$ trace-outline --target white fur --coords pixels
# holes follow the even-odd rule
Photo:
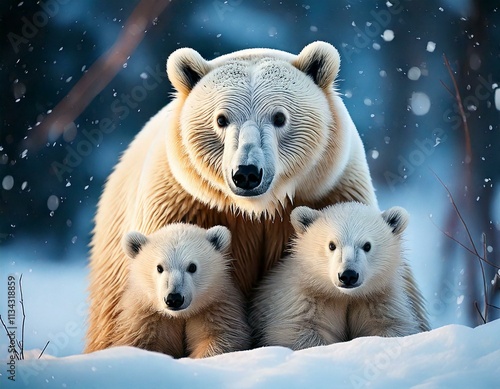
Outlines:
[[[363,172],[368,170],[361,140],[340,97],[336,95],[333,83],[340,67],[340,59],[337,51],[327,43],[317,42],[307,46],[298,56],[274,50],[264,49],[245,50],[208,61],[202,60],[199,54],[190,49],[181,49],[171,55],[167,66],[169,77],[180,94],[186,94],[180,118],[181,133],[183,147],[199,176],[208,180],[206,161],[200,164],[203,159],[192,146],[192,128],[197,126],[212,127],[213,134],[223,145],[223,155],[211,161],[214,175],[209,177],[209,185],[221,194],[217,196],[201,187],[199,178],[186,173],[185,164],[176,150],[167,154],[174,177],[195,197],[212,207],[223,209],[228,200],[238,204],[239,209],[251,215],[259,215],[278,208],[287,199],[294,199],[297,195],[307,201],[314,201],[321,198],[334,188],[348,163],[354,159]],[[238,166],[252,164],[263,170],[262,183],[251,196],[245,194],[234,185],[232,177]],[[302,69],[311,57],[320,53],[326,57],[321,82],[317,85]],[[186,89],[178,70],[185,62],[205,72],[192,91]],[[333,135],[336,144],[335,165],[326,175],[319,164],[325,164],[326,147]],[[272,115],[279,110],[287,117],[285,126],[277,128],[272,125]],[[225,129],[219,129],[215,119],[222,114],[227,115],[230,124]],[[177,122],[171,129],[173,136],[167,136],[167,146],[175,142]],[[370,202],[376,203],[374,194],[370,194]],[[332,123],[332,114],[336,121]],[[220,197],[227,199],[221,202]]]
[[[250,334],[244,311],[243,301],[240,291],[233,285],[230,275],[230,260],[228,256],[231,242],[231,234],[226,227],[216,226],[206,230],[193,225],[176,223],[169,225],[147,236],[137,232],[128,233],[123,239],[123,247],[130,259],[130,268],[128,284],[120,304],[120,313],[116,322],[117,330],[110,341],[111,345],[130,345],[161,352],[177,357],[187,356],[196,357],[205,357],[231,351],[247,349],[250,345]],[[176,307],[168,306],[167,301],[172,294],[182,295],[182,305]]]
[[[290,256],[285,258],[264,280],[257,290],[253,300],[250,318],[260,345],[280,345],[298,349],[348,340],[360,336],[404,336],[428,329],[427,319],[422,321],[412,304],[412,297],[405,289],[405,273],[407,265],[402,253],[401,236],[408,222],[408,215],[404,209],[395,207],[381,214],[376,208],[353,202],[337,204],[318,211],[305,207],[298,207],[292,212],[291,220],[297,234]],[[346,270],[352,270],[360,276],[355,283],[348,288],[339,280]]]
[[[173,100],[149,121],[133,141],[108,179],[99,203],[91,246],[89,298],[90,302],[86,352],[108,348],[119,335],[116,324],[128,279],[129,263],[120,244],[123,235],[132,229],[148,235],[169,223],[186,222],[208,228],[218,224],[227,226],[234,235],[232,246],[234,280],[245,295],[278,260],[289,243],[291,231],[289,216],[293,205],[321,207],[343,201],[357,201],[376,206],[376,200],[361,140],[334,85],[339,70],[340,60],[337,50],[326,42],[313,42],[296,55],[272,49],[255,49],[239,51],[208,61],[193,49],[183,48],[172,53],[167,62],[167,76],[176,90]],[[236,191],[232,174],[241,163],[250,163],[262,169],[262,183],[251,192]],[[226,115],[230,122],[224,129],[217,124],[218,115]],[[279,112],[285,116],[284,125],[276,125],[272,116]]]
[[[218,298],[224,286],[218,284],[223,280],[227,280],[230,269],[229,259],[224,256],[230,245],[230,232],[224,227],[212,227],[216,228],[224,228],[224,239],[220,250],[217,250],[207,238],[208,232],[197,226],[181,224],[173,224],[165,227],[148,236],[143,236],[144,242],[139,251],[131,260],[130,269],[130,290],[139,295],[143,292],[146,306],[151,304],[157,312],[162,312],[171,317],[188,317],[208,306]],[[178,293],[184,296],[183,310],[171,310],[165,303],[165,299],[170,293]],[[131,240],[131,236],[141,236],[140,232],[126,235],[124,246],[129,247]],[[186,270],[192,264],[197,267],[195,273],[190,273]],[[164,272],[158,273],[157,266],[161,266]]]

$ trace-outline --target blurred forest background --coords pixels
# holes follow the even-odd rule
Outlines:
[[[476,326],[487,312],[489,319],[499,317],[499,311],[488,304],[500,305],[497,269],[500,263],[500,2],[483,0],[289,1],[210,0],[206,1],[156,0],[131,1],[63,0],[23,1],[3,0],[0,5],[1,52],[0,67],[0,261],[13,261],[25,258],[40,261],[86,261],[96,205],[104,183],[121,154],[148,119],[169,102],[172,89],[164,71],[168,54],[180,47],[192,47],[208,59],[237,50],[254,47],[269,47],[297,53],[307,44],[316,40],[328,41],[338,48],[342,61],[338,87],[362,137],[381,208],[400,204],[411,211],[412,225],[407,235],[410,257],[423,286],[434,325],[452,321]],[[483,260],[479,260],[447,193],[433,172],[447,185],[470,231],[472,241]],[[443,53],[449,61],[449,70],[444,62]],[[484,266],[484,282],[480,264]]]

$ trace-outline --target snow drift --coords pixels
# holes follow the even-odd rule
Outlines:
[[[84,355],[78,355],[59,358],[46,357],[16,362],[16,382],[9,382],[5,360],[1,362],[2,381],[10,383],[6,387],[55,388],[130,388],[138,387],[203,388],[301,388],[309,386],[315,388],[405,388],[409,387],[426,388],[495,388],[500,387],[500,319],[473,329],[459,325],[450,325],[428,332],[401,338],[365,337],[346,342],[294,352],[284,347],[271,347],[227,354],[201,360],[185,359],[176,360],[168,356],[129,347],[119,347]]]

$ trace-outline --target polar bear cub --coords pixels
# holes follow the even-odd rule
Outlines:
[[[296,233],[290,256],[284,258],[260,285],[253,298],[250,319],[258,346],[275,345],[285,346],[295,350],[349,340],[361,336],[404,336],[429,329],[425,309],[418,302],[423,301],[402,251],[402,234],[408,223],[408,214],[403,208],[395,207],[381,213],[375,208],[359,203],[338,203],[319,211],[304,206],[294,209],[291,215],[291,221]],[[406,281],[410,281],[415,286],[406,289]]]
[[[128,233],[123,240],[123,247],[130,260],[128,283],[121,304],[117,325],[122,327],[113,332],[118,337],[111,340],[112,345],[128,345],[168,354],[174,357],[182,357],[187,356],[195,358],[207,357],[227,352],[248,349],[250,345],[250,329],[247,322],[242,295],[232,282],[230,271],[231,258],[227,255],[230,251],[231,233],[226,227],[216,226],[207,230],[194,225],[178,223],[168,225],[148,236],[135,232]]]

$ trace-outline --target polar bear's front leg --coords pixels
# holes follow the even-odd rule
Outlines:
[[[187,353],[190,358],[203,358],[230,352],[249,349],[251,344],[250,329],[244,315],[243,309],[239,303],[227,302],[220,307],[212,307],[200,314],[187,320],[186,327],[186,333]]]
[[[327,345],[328,343],[316,330],[312,328],[308,328],[300,332],[298,337],[291,347],[294,350],[299,350],[316,346]]]

